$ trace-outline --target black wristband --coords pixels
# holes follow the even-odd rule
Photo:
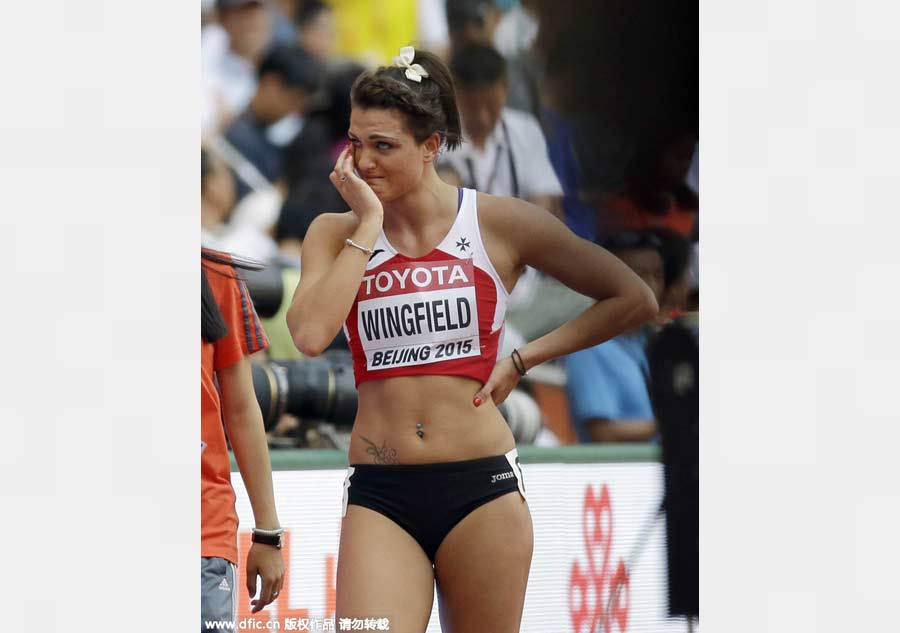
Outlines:
[[[527,372],[526,369],[525,364],[520,354],[517,349],[513,349],[511,356],[514,365],[517,371],[521,376],[525,376]]]
[[[251,541],[254,543],[258,543],[272,546],[281,549],[282,547],[282,530],[270,531],[258,531],[254,529],[251,536]]]

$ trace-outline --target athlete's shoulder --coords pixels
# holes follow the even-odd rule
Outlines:
[[[490,244],[509,254],[510,261],[519,262],[531,257],[536,250],[552,247],[568,248],[572,246],[569,237],[571,233],[560,220],[547,210],[524,200],[509,197],[493,196],[479,193],[479,201],[478,213],[482,236],[486,246]]]
[[[509,226],[515,226],[523,222],[528,222],[540,214],[547,212],[539,207],[524,200],[505,196],[496,196],[482,192],[477,192],[477,203],[478,214],[482,224],[493,227],[502,228]]]

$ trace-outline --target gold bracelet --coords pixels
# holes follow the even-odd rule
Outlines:
[[[348,238],[345,241],[345,245],[353,247],[362,251],[371,256],[375,252],[371,249],[355,243],[352,239]]]

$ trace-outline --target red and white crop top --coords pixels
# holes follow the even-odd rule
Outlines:
[[[464,376],[486,383],[495,364],[502,334],[508,294],[485,250],[479,229],[475,189],[460,189],[458,214],[449,232],[433,251],[420,258],[407,257],[393,249],[382,229],[374,246],[356,297],[344,325],[344,331],[351,349],[356,385],[369,380],[412,375],[443,375]]]

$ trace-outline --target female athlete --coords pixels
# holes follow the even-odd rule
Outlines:
[[[429,619],[436,584],[443,633],[511,633],[519,630],[533,546],[532,524],[513,436],[497,408],[530,367],[607,340],[654,317],[658,309],[652,292],[626,265],[601,248],[576,236],[548,212],[524,201],[455,188],[438,178],[434,162],[442,148],[460,144],[460,125],[453,85],[446,65],[433,54],[406,47],[391,66],[364,73],[354,82],[348,147],[339,155],[330,179],[352,211],[320,214],[310,226],[302,251],[302,274],[287,317],[295,344],[306,356],[320,355],[343,326],[351,348],[360,401],[350,443],[336,585],[336,618],[389,618],[391,632],[422,633]],[[527,264],[598,300],[580,316],[498,360],[507,297]]]

